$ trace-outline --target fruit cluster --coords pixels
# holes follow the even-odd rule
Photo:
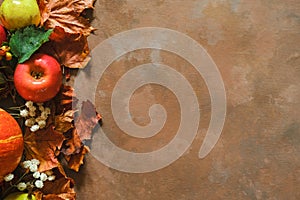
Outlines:
[[[19,58],[20,53],[18,49],[13,51],[11,44],[12,38],[16,37],[17,41],[23,39],[18,37],[17,32],[22,33],[22,29],[31,26],[38,26],[40,23],[40,11],[36,0],[4,0],[0,7],[0,22],[1,20],[0,30],[0,97],[2,92],[6,94],[12,88],[7,85],[13,80],[13,86],[21,97],[26,101],[25,108],[20,110],[20,115],[26,119],[24,125],[30,128],[30,131],[34,132],[45,127],[48,116],[50,113],[50,108],[44,107],[43,103],[53,98],[59,91],[62,84],[62,75],[61,66],[55,58],[46,54],[32,52],[31,54],[25,53],[28,58],[24,62]],[[20,127],[16,120],[5,111],[0,108],[0,164],[0,182],[4,180],[8,182],[13,181],[14,175],[10,173],[15,170],[21,159],[23,152],[23,135]],[[18,182],[15,187],[22,191],[26,189],[35,187],[38,188],[43,188],[43,181],[50,181],[56,178],[50,174],[48,175],[43,172],[38,172],[39,161],[35,159],[23,162],[23,167],[28,170],[22,177],[26,175],[31,171],[33,178],[38,179],[33,183]],[[30,39],[29,43],[35,44],[40,42],[33,41]],[[39,47],[36,45],[34,51]],[[14,46],[20,46],[19,44]]]
[[[0,100],[11,105],[0,106],[9,111],[13,110],[16,113],[8,113],[0,108],[0,199],[8,200],[13,199],[75,199],[76,195],[73,179],[66,174],[62,165],[77,172],[83,163],[84,156],[89,152],[89,148],[85,145],[85,141],[90,140],[94,128],[101,119],[92,103],[82,103],[81,110],[86,112],[78,112],[73,103],[76,99],[73,89],[67,82],[71,77],[71,69],[77,69],[85,67],[90,59],[87,37],[95,30],[90,23],[89,17],[83,13],[88,9],[93,10],[95,1],[78,0],[76,4],[71,0],[3,0],[0,9]],[[81,126],[74,126],[78,121]],[[94,111],[95,115],[89,114]],[[34,159],[25,161],[23,159]],[[88,111],[89,115],[85,117]],[[15,120],[12,116],[16,116]]]

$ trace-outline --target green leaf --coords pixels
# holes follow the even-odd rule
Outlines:
[[[9,41],[9,44],[12,54],[18,58],[18,63],[22,63],[29,59],[32,54],[41,47],[42,44],[48,41],[53,29],[46,30],[43,28],[39,28],[35,26],[28,26],[23,29],[20,29],[13,33]]]

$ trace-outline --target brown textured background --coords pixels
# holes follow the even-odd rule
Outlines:
[[[197,94],[202,112],[198,134],[191,147],[182,157],[171,165],[156,172],[141,174],[133,174],[116,171],[103,165],[89,154],[79,174],[71,173],[77,183],[78,200],[187,200],[210,199],[268,199],[272,200],[287,199],[292,200],[300,199],[300,46],[300,0],[150,0],[96,0],[93,25],[98,29],[94,35],[90,37],[90,47],[93,48],[102,41],[117,33],[139,27],[153,26],[173,29],[188,35],[204,46],[219,68],[226,88],[228,110],[225,125],[221,137],[212,152],[204,159],[198,159],[198,153],[208,126],[210,115],[210,101],[207,89],[203,80],[184,59],[167,52],[151,50],[141,50],[129,53],[111,65],[97,88],[106,95],[98,96],[96,105],[104,120],[103,128],[113,142],[127,150],[145,152],[159,148],[168,142],[176,132],[180,118],[178,110],[179,106],[174,95],[166,89],[155,85],[147,85],[136,91],[129,104],[136,123],[146,125],[149,121],[147,113],[149,106],[154,103],[160,103],[164,105],[169,114],[165,128],[155,137],[143,140],[129,137],[118,128],[112,118],[110,107],[110,96],[112,88],[120,76],[130,68],[151,61],[160,61],[180,71],[189,80]]]

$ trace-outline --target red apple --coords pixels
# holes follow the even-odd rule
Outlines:
[[[46,54],[37,53],[37,54],[32,55],[32,57],[28,60],[23,63],[17,65],[14,75],[14,83],[17,91],[20,95],[22,97],[26,100],[36,102],[44,102],[49,100],[57,94],[60,89],[62,82],[62,74],[60,65],[55,58]]]
[[[1,44],[7,40],[6,32],[4,27],[1,25],[0,26],[0,47],[1,45]]]

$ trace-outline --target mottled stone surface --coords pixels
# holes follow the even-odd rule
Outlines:
[[[169,114],[164,128],[152,138],[140,139],[129,136],[119,129],[112,117],[110,105],[111,94],[116,81],[127,71],[140,64],[151,62],[160,62],[170,66],[182,73],[193,87],[198,98],[201,111],[201,118],[197,136],[190,147],[181,158],[167,167],[151,173],[134,174],[117,171],[104,165],[89,154],[79,174],[73,174],[77,184],[78,199],[117,200],[150,200],[241,199],[288,199],[293,200],[300,199],[300,29],[300,4],[299,0],[156,0],[98,0],[95,5],[95,17],[93,24],[98,30],[89,38],[92,49],[109,37],[120,32],[140,27],[163,27],[179,31],[191,37],[204,47],[218,66],[225,85],[227,97],[227,116],[222,134],[217,144],[209,155],[203,159],[198,159],[198,153],[209,124],[211,106],[208,90],[202,77],[198,75],[190,64],[182,58],[168,52],[148,49],[131,52],[123,56],[111,64],[100,81],[98,87],[99,95],[96,96],[96,107],[103,116],[103,130],[114,143],[124,149],[136,152],[148,152],[160,148],[173,138],[180,123],[180,109],[175,95],[167,89],[157,85],[146,85],[138,89],[131,98],[130,109],[133,120],[138,124],[145,125],[149,124],[148,109],[153,103],[162,103]]]

